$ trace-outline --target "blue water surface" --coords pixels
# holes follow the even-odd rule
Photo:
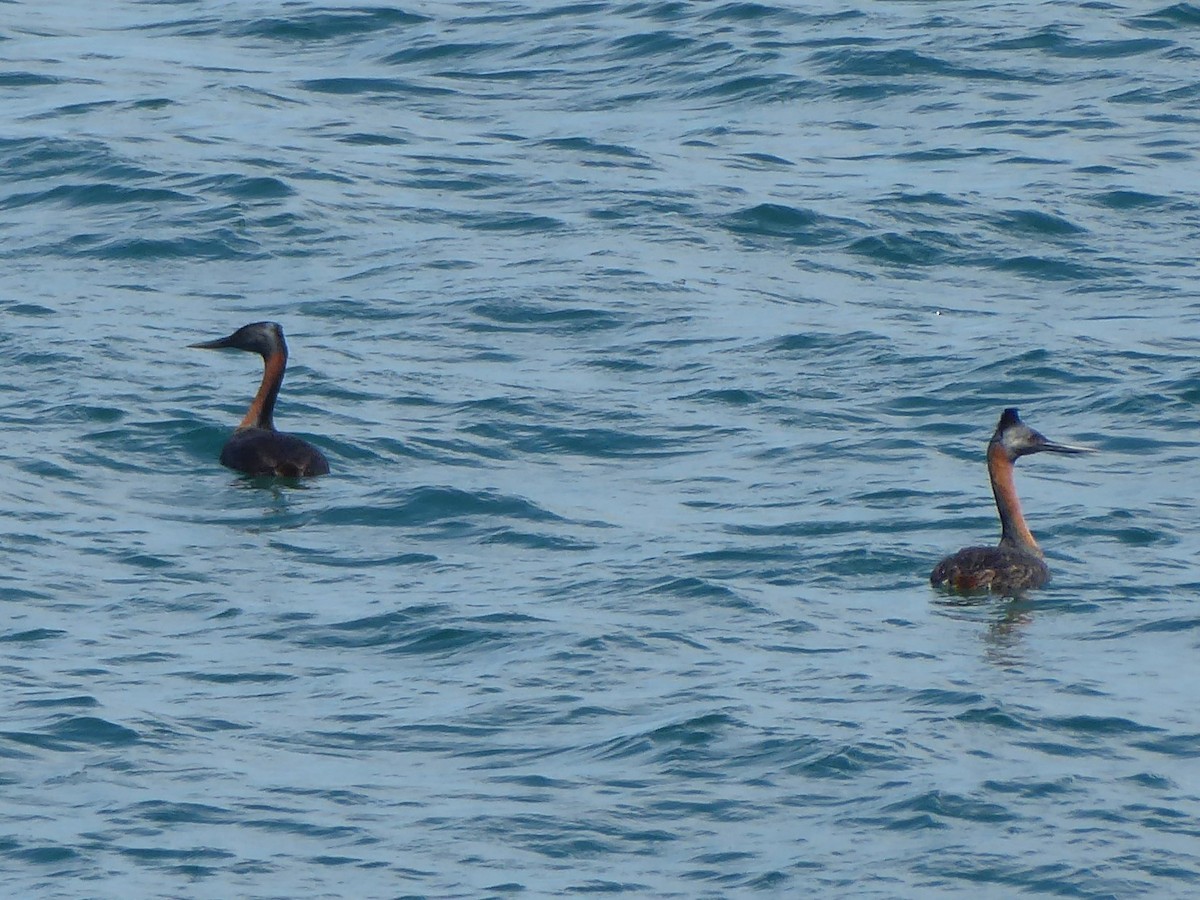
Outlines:
[[[0,889],[9,897],[500,897],[517,896],[1194,897],[1200,889],[1198,509],[1200,6],[1115,3],[416,2],[405,6],[132,0],[95,5],[6,3],[0,25],[0,280],[3,714],[0,723]],[[927,573],[944,553],[997,538],[983,449],[1005,406],[1054,439],[1098,447],[1095,456],[1023,459],[1017,484],[1055,581],[1025,598],[956,598],[931,591]],[[256,357],[186,348],[264,318],[285,326],[292,357],[275,419],[325,450],[334,474],[305,483],[243,479],[216,462],[260,378]]]

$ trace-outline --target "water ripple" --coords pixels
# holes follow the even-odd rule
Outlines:
[[[0,584],[8,709],[0,734],[8,824],[1,881],[6,896],[136,895],[543,896],[602,891],[640,896],[1026,894],[1191,896],[1200,882],[1191,669],[1197,634],[1195,271],[1196,202],[1186,173],[1199,157],[1194,6],[880,4],[819,9],[775,2],[645,0],[542,4],[516,2],[399,7],[298,3],[266,9],[110,6],[100,41],[79,5],[7,5],[0,173],[5,526]],[[929,590],[927,571],[948,549],[998,537],[984,454],[999,411],[1011,405],[1052,438],[1098,446],[1085,465],[1042,454],[1019,462],[1017,489],[1056,578],[1026,598],[953,598]],[[305,483],[242,478],[219,467],[218,454],[258,382],[257,359],[197,360],[185,345],[260,319],[284,324],[292,353],[277,418],[329,450],[335,474]]]

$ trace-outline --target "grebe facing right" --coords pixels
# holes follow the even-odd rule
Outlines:
[[[961,592],[990,590],[996,593],[1008,595],[1045,585],[1051,578],[1041,550],[1025,522],[1014,486],[1013,467],[1018,457],[1044,451],[1068,454],[1094,452],[1093,448],[1066,445],[1050,441],[1020,421],[1016,408],[1006,408],[987,448],[988,469],[1003,534],[997,547],[968,547],[944,559],[933,569],[930,579],[934,587],[942,586]]]
[[[244,326],[228,337],[189,345],[194,348],[209,349],[230,348],[259,353],[264,358],[264,375],[258,391],[245,416],[222,450],[220,462],[227,467],[252,475],[295,477],[325,475],[330,471],[326,458],[316,447],[298,437],[276,431],[273,422],[273,412],[286,367],[287,347],[281,326],[273,322],[259,322]]]

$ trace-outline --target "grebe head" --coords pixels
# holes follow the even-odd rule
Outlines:
[[[243,326],[227,337],[209,341],[191,344],[190,347],[204,349],[217,349],[230,348],[259,353],[266,359],[281,351],[286,354],[286,344],[281,326],[274,322],[258,322]]]
[[[1011,462],[1022,456],[1045,451],[1068,454],[1076,454],[1096,452],[1095,448],[1063,444],[1051,441],[1021,421],[1016,408],[1007,408],[1003,412],[990,444],[1001,448]]]

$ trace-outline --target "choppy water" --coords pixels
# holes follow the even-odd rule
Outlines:
[[[405,7],[129,1],[106,5],[9,3],[0,24],[0,251],[3,672],[1,882],[5,896],[473,897],[607,892],[641,896],[1194,896],[1200,889],[1197,502],[1200,6],[1091,3],[416,3]],[[1023,460],[1018,484],[1056,580],[1026,600],[956,604],[926,584],[940,555],[996,536],[982,448],[1005,405],[1053,438],[1100,447],[1096,457]],[[217,466],[218,451],[258,382],[255,358],[184,349],[264,317],[284,323],[293,352],[277,420],[325,448],[335,474],[300,486],[246,482]]]

